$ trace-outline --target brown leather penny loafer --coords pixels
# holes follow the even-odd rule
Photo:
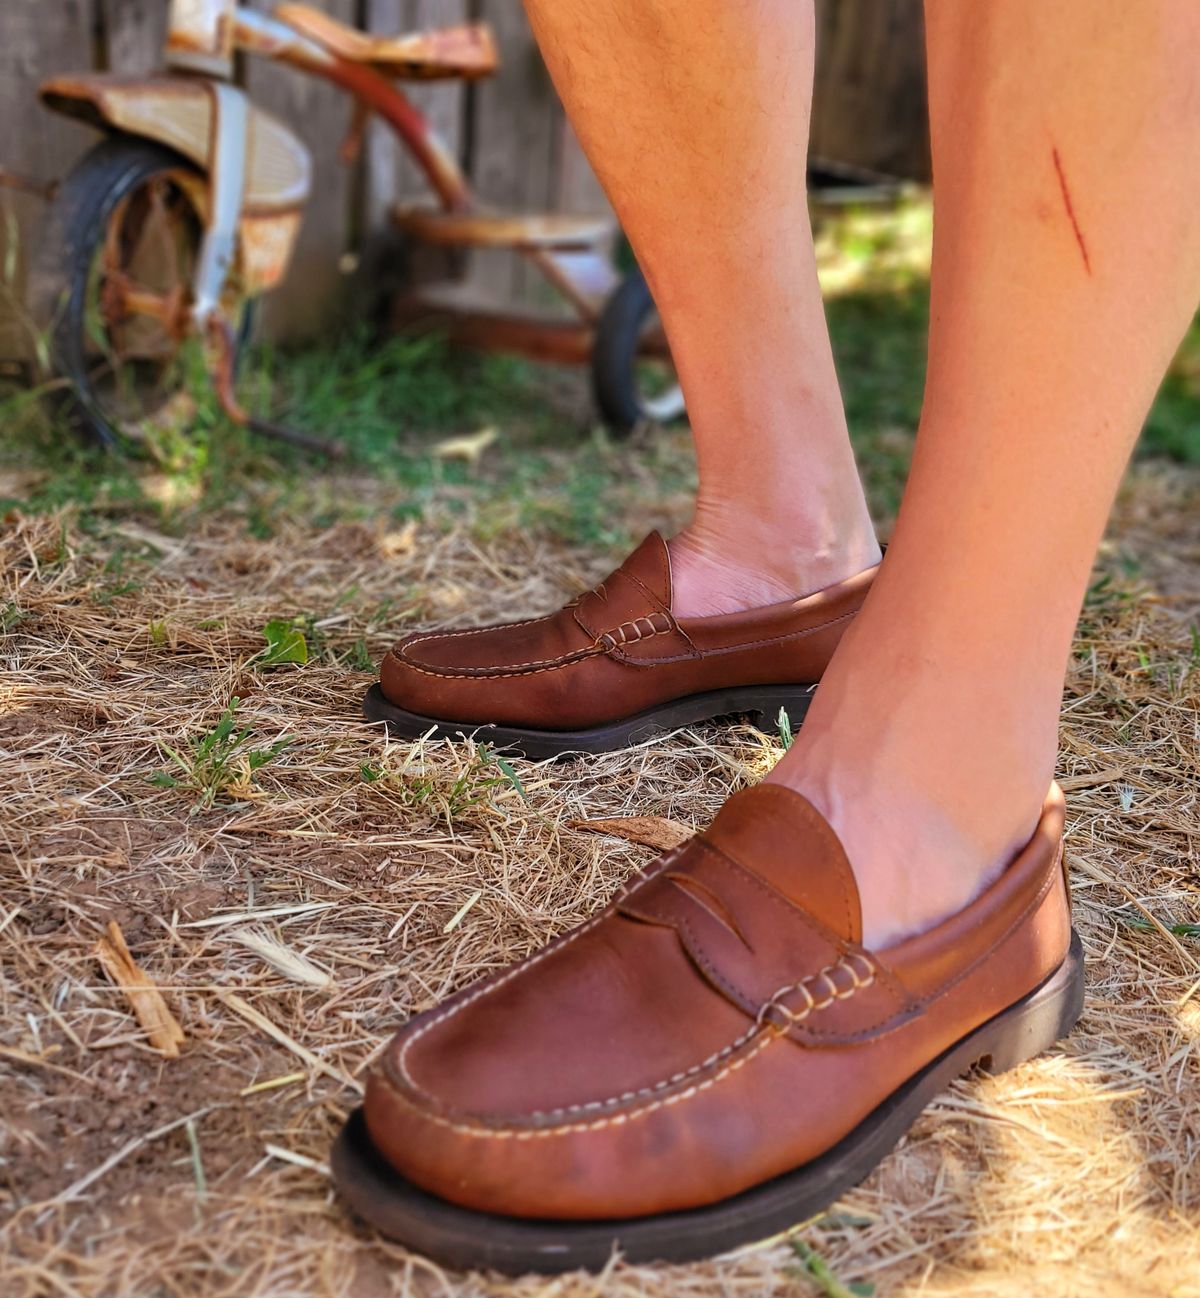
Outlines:
[[[855,880],[836,834],[805,799],[779,785],[762,785],[733,796],[709,829],[637,874],[604,911],[528,959],[413,1019],[394,1039],[332,1154],[336,1185],[355,1210],[386,1234],[447,1264],[519,1272],[603,1266],[616,1248],[632,1261],[682,1261],[711,1255],[784,1230],[810,1217],[869,1173],[946,1083],[977,1065],[1002,1071],[1044,1050],[1070,1030],[1082,1009],[1082,950],[1072,933],[1062,853],[1063,803],[1053,788],[1034,836],[994,885],[959,913],[924,934],[879,951],[864,950]]]
[[[400,641],[383,659],[380,683],[367,691],[364,714],[400,737],[476,735],[476,739],[538,759],[568,752],[601,752],[627,746],[679,727],[730,714],[751,714],[772,725],[782,708],[798,726],[814,689],[850,620],[860,607],[877,568],[809,596],[740,613],[680,619],[673,614],[670,557],[666,543],[656,531],[606,580],[553,615],[503,625],[417,634]]]

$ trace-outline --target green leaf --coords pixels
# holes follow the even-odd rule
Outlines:
[[[344,659],[351,668],[358,671],[369,672],[374,670],[374,660],[367,646],[365,638],[360,637],[346,654]]]
[[[263,665],[298,664],[302,665],[308,662],[308,646],[303,632],[290,620],[277,619],[267,622],[261,631],[266,641],[266,647],[257,657],[256,661]]]
[[[1162,926],[1168,932],[1177,937],[1200,937],[1200,923],[1192,923],[1184,922],[1168,924],[1164,922]],[[1122,914],[1119,917],[1126,926],[1139,931],[1154,932],[1160,931],[1157,926],[1141,915]]]
[[[792,746],[794,738],[790,717],[785,708],[781,707],[777,719],[777,726],[782,746],[786,750]]]
[[[273,759],[291,744],[291,737],[286,737],[272,744],[269,748],[250,752],[247,756],[248,765],[252,771],[257,770]]]
[[[517,792],[523,801],[528,805],[530,800],[520,778],[507,759],[500,756],[494,756],[495,763],[513,789]]]
[[[873,1284],[862,1282],[847,1284],[840,1280],[819,1253],[798,1237],[794,1237],[788,1242],[802,1264],[802,1273],[813,1281],[827,1298],[873,1298],[876,1289]]]

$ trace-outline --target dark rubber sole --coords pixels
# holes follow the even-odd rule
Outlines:
[[[650,1217],[607,1221],[564,1221],[511,1218],[464,1209],[422,1191],[401,1178],[373,1149],[360,1108],[352,1114],[333,1146],[331,1163],[337,1189],[356,1213],[387,1236],[440,1263],[459,1269],[489,1268],[512,1275],[602,1269],[617,1250],[631,1263],[694,1261],[775,1235],[815,1215],[873,1171],[925,1108],[951,1081],[976,1066],[999,1074],[1041,1053],[1067,1034],[1081,1015],[1084,992],[1084,960],[1078,936],[1074,934],[1064,963],[1041,986],[946,1050],[885,1100],[845,1138],[819,1158],[795,1170],[711,1206]]]
[[[500,725],[445,721],[412,713],[390,702],[376,683],[364,695],[363,711],[367,721],[386,723],[389,733],[400,738],[414,739],[431,734],[433,738],[457,739],[466,737],[535,760],[575,753],[601,753],[628,747],[683,727],[730,715],[747,715],[766,728],[774,728],[781,708],[788,715],[793,731],[801,724],[816,688],[815,684],[736,687],[687,696],[606,725],[575,731],[529,729]]]

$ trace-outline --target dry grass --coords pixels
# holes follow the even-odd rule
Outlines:
[[[785,1241],[689,1268],[624,1268],[549,1282],[452,1275],[380,1241],[347,1217],[329,1190],[327,1146],[395,1022],[588,914],[649,849],[571,827],[576,820],[650,812],[700,826],[733,788],[758,778],[778,752],[749,727],[682,734],[668,744],[556,768],[516,763],[520,786],[470,748],[392,744],[357,720],[358,696],[371,677],[345,663],[381,653],[400,625],[545,608],[607,563],[513,536],[480,551],[460,531],[288,528],[269,542],[250,540],[227,518],[180,542],[131,525],[88,537],[68,517],[9,518],[0,540],[0,878],[0,1295],[455,1295],[682,1295],[711,1298],[814,1292]],[[1119,574],[1086,611],[1061,734],[1078,916],[1092,971],[1086,1020],[1062,1050],[998,1079],[960,1082],[866,1184],[802,1233],[844,1282],[873,1282],[881,1295],[1200,1295],[1200,940],[1159,927],[1200,919],[1197,705],[1200,670],[1184,618],[1200,606],[1200,480],[1142,471],[1126,491],[1103,567]],[[114,920],[186,1034],[179,1059],[161,1058],[95,957],[96,941]],[[256,666],[265,621],[295,613],[310,617],[318,652],[306,668]],[[185,778],[167,748],[187,759],[236,695],[245,739],[220,769]],[[1151,592],[1120,576],[1125,550],[1142,558]],[[256,770],[248,757],[289,742]]]

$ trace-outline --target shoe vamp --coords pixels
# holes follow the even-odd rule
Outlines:
[[[493,1120],[532,1118],[608,1105],[632,1093],[663,1090],[703,1071],[707,1062],[754,1028],[747,1016],[709,986],[695,969],[672,930],[609,914],[602,922],[520,967],[518,972],[475,998],[469,996],[410,1025],[389,1055],[389,1069],[442,1109]]]
[[[501,670],[548,663],[587,647],[588,639],[567,609],[552,615],[522,623],[438,634],[419,638],[403,647],[402,657],[415,664],[442,670]]]

